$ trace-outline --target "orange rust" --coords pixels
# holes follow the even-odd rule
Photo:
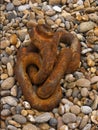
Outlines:
[[[60,79],[65,75],[63,74],[69,73],[74,71],[79,67],[80,59],[80,44],[76,36],[64,30],[56,32],[53,32],[49,26],[45,25],[35,25],[37,26],[33,26],[30,32],[31,43],[28,47],[24,47],[19,50],[17,56],[17,60],[15,70],[16,78],[19,83],[22,89],[25,99],[30,103],[32,107],[38,110],[45,111],[49,111],[51,110],[58,105],[60,101],[62,96],[62,92],[60,84]],[[58,45],[60,42],[64,42],[65,44],[69,44],[69,48],[66,47],[62,49],[61,50],[59,54],[57,54],[57,49]]]

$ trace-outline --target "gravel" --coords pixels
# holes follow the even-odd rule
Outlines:
[[[98,2],[94,0],[46,0],[48,1],[42,0],[36,0],[36,4],[34,0],[29,1],[27,0],[12,0],[14,1],[8,0],[0,0],[0,11],[1,11],[0,15],[1,19],[0,24],[0,39],[1,43],[0,44],[1,54],[0,59],[1,57],[0,68],[0,74],[1,82],[0,80],[1,90],[0,88],[1,94],[1,125],[0,129],[3,130],[48,130],[93,130],[97,130],[98,120],[97,121],[98,113],[98,25]],[[80,66],[76,72],[70,74],[66,74],[61,80],[61,84],[63,92],[63,96],[61,100],[59,105],[50,112],[44,112],[38,111],[32,108],[29,102],[26,101],[22,93],[21,88],[15,78],[14,70],[17,58],[16,55],[20,47],[27,46],[30,42],[28,31],[28,26],[38,23],[47,23],[54,30],[64,29],[75,34],[78,38],[81,44],[81,61]],[[59,43],[61,48],[65,46],[65,44]]]

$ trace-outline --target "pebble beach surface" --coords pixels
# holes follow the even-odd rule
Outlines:
[[[0,81],[1,89],[0,87],[1,93],[1,126],[0,130],[98,130],[98,0],[38,0],[0,0],[0,45],[1,52],[0,60],[1,58],[0,65]],[[28,27],[35,24],[37,23],[41,24],[45,23],[51,26],[53,30],[63,29],[63,28],[72,33],[76,34],[81,44],[81,61],[79,69],[72,74],[68,74],[64,76],[60,83],[62,87],[63,95],[60,103],[57,108],[55,108],[50,112],[41,112],[36,110],[31,107],[29,103],[25,100],[20,87],[18,83],[15,78],[14,68],[16,61],[16,55],[19,48],[24,46],[28,46],[30,42],[30,38],[28,32]],[[60,43],[59,47],[65,47],[65,43]]]

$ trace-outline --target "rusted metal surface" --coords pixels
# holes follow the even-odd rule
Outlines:
[[[79,67],[80,61],[80,44],[76,36],[64,30],[56,32],[53,32],[50,27],[49,27],[45,25],[37,25],[32,27],[30,32],[31,44],[27,47],[20,48],[17,55],[17,60],[15,70],[16,78],[20,85],[22,89],[25,99],[30,103],[32,107],[38,110],[45,111],[49,111],[51,110],[58,105],[62,96],[62,92],[60,84],[60,79],[65,75],[63,74],[69,73],[74,71]],[[57,53],[57,49],[60,42],[64,42],[65,44],[69,44],[69,48],[67,47],[64,48],[60,50],[59,54]]]

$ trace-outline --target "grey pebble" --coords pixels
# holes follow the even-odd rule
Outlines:
[[[38,130],[36,126],[32,124],[28,123],[29,124],[24,125],[22,129],[23,130]]]
[[[6,10],[10,11],[14,9],[14,7],[13,3],[8,3],[6,7]]]
[[[57,124],[58,123],[56,118],[51,118],[49,121],[50,126],[55,127]]]
[[[8,20],[11,21],[11,20],[16,18],[18,16],[13,12],[9,12],[7,16]]]
[[[15,98],[11,96],[5,96],[7,97],[2,97],[1,100],[2,103],[5,104],[7,103],[8,104],[12,106],[17,106],[17,102],[16,98]]]
[[[11,90],[2,90],[0,94],[2,95],[0,96],[9,96],[11,92],[9,91]]]
[[[7,89],[5,90],[12,88],[15,82],[15,81],[14,77],[10,77],[6,79],[2,82],[1,87],[3,89]]]
[[[86,48],[88,49],[83,49],[81,52],[81,54],[85,54],[92,51],[92,48]]]
[[[82,130],[91,130],[91,124],[87,124]]]
[[[61,8],[59,6],[55,5],[54,7],[53,5],[53,10],[58,11],[56,12],[61,12]]]
[[[81,109],[82,113],[87,114],[91,113],[92,111],[92,109],[88,106],[81,106]]]
[[[95,27],[95,23],[90,21],[86,22],[79,23],[81,24],[78,26],[78,31],[84,33],[82,32],[86,32],[94,28]]]
[[[20,11],[23,11],[27,9],[30,9],[30,5],[28,4],[24,4],[26,5],[22,5],[18,7],[19,12]]]
[[[16,127],[12,125],[8,125],[7,128],[9,130],[17,130],[17,128]]]
[[[69,112],[69,113],[64,114],[62,117],[63,122],[66,124],[70,123],[74,123],[76,120],[76,115],[72,113]]]
[[[47,113],[44,113],[36,117],[35,118],[35,122],[37,123],[41,123],[49,121],[51,117],[51,114],[49,112],[45,112]]]
[[[19,114],[15,114],[12,118],[17,122],[23,124],[27,122],[25,121],[27,121],[25,117]]]
[[[94,45],[94,48],[93,48],[95,52],[98,52],[98,45]]]
[[[4,109],[1,111],[1,115],[4,116],[9,116],[11,113],[12,112],[8,109]]]

